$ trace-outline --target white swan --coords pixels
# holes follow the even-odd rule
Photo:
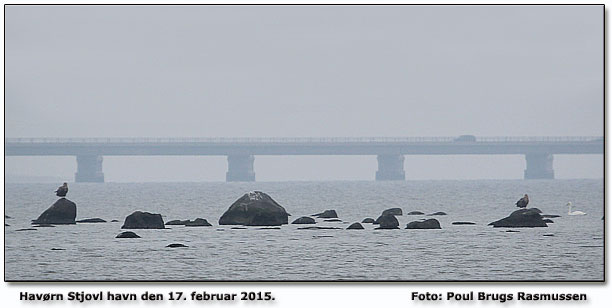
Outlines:
[[[570,202],[567,203],[568,209],[568,215],[573,216],[582,215],[586,215],[586,213],[581,211],[573,211],[572,213],[572,203]]]

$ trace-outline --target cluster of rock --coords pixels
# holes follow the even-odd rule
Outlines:
[[[258,226],[272,227],[277,228],[281,225],[288,224],[288,216],[290,216],[285,209],[268,195],[260,191],[254,191],[245,194],[233,203],[223,214],[219,220],[219,225]],[[63,197],[58,200],[31,223],[38,227],[52,226],[58,224],[93,223],[102,223],[107,222],[100,218],[92,218],[75,221],[77,210],[75,203]],[[122,229],[165,229],[167,225],[183,225],[187,227],[212,226],[205,218],[197,218],[193,220],[174,220],[164,223],[162,215],[141,211],[136,211],[126,217]],[[549,218],[559,217],[559,215],[545,215],[537,208],[524,208],[512,212],[509,216],[490,223],[494,227],[518,228],[523,227],[547,227],[547,223],[554,223]],[[374,229],[399,229],[399,222],[396,216],[403,216],[402,208],[391,208],[383,211],[377,219],[367,218],[349,225],[348,230],[362,230],[366,228],[361,224],[370,223],[378,226]],[[341,222],[336,211],[332,209],[308,216],[303,216],[294,220],[292,224],[303,225],[317,224],[316,218],[321,219],[325,222]],[[406,225],[406,229],[441,229],[440,221],[431,218],[411,222]],[[141,238],[136,233],[129,231],[118,234],[115,238]],[[326,227],[311,226],[298,228],[310,230],[331,229],[343,229],[336,227]],[[451,224],[455,225],[473,225],[473,222],[458,221]],[[411,211],[405,215],[426,215],[421,211]],[[444,212],[435,212],[427,216],[448,215]],[[166,247],[188,247],[182,244],[171,244]],[[15,231],[28,230],[37,230],[35,229],[21,229]]]
[[[165,223],[165,225],[182,225],[188,227],[190,227],[213,226],[205,219],[201,218],[197,218],[194,220],[172,220]]]

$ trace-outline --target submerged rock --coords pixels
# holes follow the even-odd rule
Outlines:
[[[439,211],[440,212],[436,212],[428,215],[429,216],[440,216],[447,215],[447,213]]]
[[[165,227],[161,214],[155,214],[147,212],[137,211],[127,216],[121,229],[164,229]]]
[[[133,232],[129,231],[124,231],[126,232],[122,232],[115,237],[117,238],[140,238],[140,236]]]
[[[367,218],[363,219],[361,223],[373,223],[376,221],[372,218]]]
[[[314,216],[318,218],[338,218],[337,214],[335,210],[325,210],[324,212],[316,214],[310,215],[313,216]]]
[[[477,223],[471,222],[460,221],[458,222],[452,222],[452,225],[474,225]]]
[[[397,219],[394,215],[381,215],[376,221],[379,225],[379,227],[375,229],[399,229],[399,222]]]
[[[36,224],[38,225],[33,225],[33,227],[55,227],[54,225],[50,224]]]
[[[76,221],[78,223],[106,223],[107,221],[103,219],[99,218],[90,218],[88,219],[84,219]]]
[[[424,215],[424,213],[420,211],[412,211],[406,214],[407,215]]]
[[[526,209],[520,209],[513,212],[507,217],[490,223],[489,225],[496,227],[547,227],[546,222],[542,218],[540,209],[535,208],[530,208]]]
[[[301,227],[296,229],[301,230],[338,230],[343,228],[335,227],[325,227],[315,226],[312,226],[308,227]]]
[[[301,217],[293,221],[292,224],[316,224],[316,222],[314,218],[303,216],[305,217]]]
[[[383,211],[381,215],[387,215],[402,216],[403,214],[403,212],[401,208],[391,208]]]
[[[75,221],[77,209],[75,203],[65,198],[60,198],[50,207],[46,210],[36,219],[31,222],[34,224],[75,224]]]
[[[364,229],[364,228],[360,223],[356,222],[352,224],[347,228],[347,230]]]
[[[187,227],[195,227],[208,226],[212,226],[206,219],[200,218],[196,218],[195,220],[191,221],[187,221],[184,225]]]
[[[560,215],[546,214],[544,214],[540,215],[544,218],[556,218],[561,217]]]
[[[174,248],[187,247],[189,247],[185,245],[180,243],[173,243],[166,246],[168,248]]]
[[[35,231],[39,229],[31,228],[25,228],[23,229],[18,229],[14,231]]]
[[[222,216],[219,220],[219,225],[236,225],[259,226],[276,226],[288,224],[288,214],[284,208],[275,201],[268,195],[259,191],[254,191],[245,194],[231,205],[227,211]]]
[[[406,229],[441,229],[441,227],[439,221],[435,219],[426,219],[428,220],[420,221],[414,221],[407,224]]]

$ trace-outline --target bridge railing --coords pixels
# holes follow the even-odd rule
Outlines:
[[[222,137],[196,137],[162,138],[153,137],[133,138],[124,138],[120,137],[102,138],[6,138],[4,143],[33,144],[69,144],[80,143],[113,144],[171,143],[285,143],[289,144],[294,143],[439,143],[458,142],[456,143],[475,142],[456,137],[320,137],[298,137],[294,138],[272,137],[251,138],[247,137],[226,138]],[[507,143],[516,142],[520,143],[539,142],[602,142],[604,137],[598,136],[499,136],[497,137],[475,137],[476,142],[489,143]]]

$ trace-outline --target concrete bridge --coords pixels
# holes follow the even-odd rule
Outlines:
[[[228,162],[226,181],[255,181],[254,162],[254,155],[377,155],[378,169],[375,176],[376,180],[405,180],[404,163],[404,155],[451,155],[474,154],[488,155],[509,154],[524,155],[526,160],[525,179],[554,179],[553,154],[604,154],[604,138],[599,136],[591,137],[584,136],[566,137],[477,137],[469,135],[457,137],[390,137],[370,138],[366,137],[346,138],[9,138],[5,139],[5,156],[75,156],[77,161],[76,182],[104,182],[104,174],[102,168],[103,156],[136,155],[140,156],[153,155],[216,155],[227,156]]]

